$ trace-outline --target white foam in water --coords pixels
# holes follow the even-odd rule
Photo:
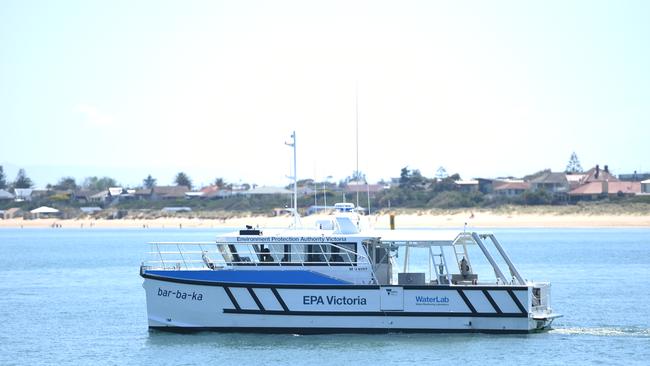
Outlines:
[[[621,336],[644,337],[650,337],[650,329],[636,328],[623,328],[611,327],[593,328],[583,327],[585,328],[577,327],[572,327],[570,328],[553,328],[550,332],[559,334],[576,335],[612,336]]]

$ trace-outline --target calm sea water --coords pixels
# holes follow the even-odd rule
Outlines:
[[[250,365],[263,364],[328,365],[431,364],[532,365],[599,364],[650,365],[650,229],[536,229],[494,230],[501,242],[526,278],[551,281],[553,285],[553,307],[565,317],[556,321],[554,330],[539,334],[524,335],[442,334],[328,335],[307,336],[203,333],[186,335],[147,331],[145,297],[138,271],[149,241],[200,241],[213,239],[216,230],[163,229],[117,230],[88,229],[0,229],[0,365],[73,364],[113,365],[118,364],[185,365]]]

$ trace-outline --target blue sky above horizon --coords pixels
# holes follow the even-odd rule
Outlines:
[[[355,90],[358,84],[360,169],[372,181],[397,176],[404,165],[433,177],[439,165],[466,178],[524,175],[542,169],[563,170],[574,150],[585,168],[608,164],[614,173],[650,171],[647,142],[650,131],[650,21],[650,1],[321,1],[110,1],[5,1],[0,2],[0,163],[11,180],[22,166],[40,187],[66,176],[110,175],[125,185],[137,185],[150,173],[162,184],[171,183],[175,172],[184,171],[198,184],[206,184],[220,176],[230,181],[284,186],[290,167],[291,151],[284,144],[295,129],[298,137],[298,175],[303,178],[346,177],[355,169]]]

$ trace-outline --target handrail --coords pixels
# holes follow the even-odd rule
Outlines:
[[[346,265],[352,266],[371,263],[367,255],[355,251],[333,243],[302,243],[306,246],[318,246],[320,252],[295,251],[296,247],[292,247],[291,255],[307,259],[309,255],[320,256],[323,260],[316,261],[312,260],[275,260],[268,262],[263,261],[262,258],[285,258],[286,252],[282,251],[265,251],[257,250],[252,243],[239,244],[235,243],[231,245],[243,246],[249,250],[238,252],[240,260],[226,261],[218,250],[205,250],[204,245],[208,245],[216,247],[220,245],[228,245],[228,243],[204,242],[149,242],[150,245],[155,246],[155,250],[149,251],[148,254],[155,255],[156,259],[145,261],[146,264],[151,265],[158,263],[164,268],[168,267],[170,263],[177,263],[176,269],[182,263],[184,268],[189,269],[191,264],[204,263],[201,267],[208,266],[204,259],[190,259],[194,255],[215,254],[222,259],[210,260],[216,266],[225,265],[238,266],[244,265],[261,266],[266,266],[274,264],[279,266],[288,265],[326,265],[330,267]],[[341,261],[333,261],[331,257],[334,253],[345,259]],[[184,250],[188,246],[197,247],[201,250]],[[337,248],[338,252],[333,252],[331,248]],[[170,251],[170,247],[176,249]],[[357,260],[352,259],[356,256]]]

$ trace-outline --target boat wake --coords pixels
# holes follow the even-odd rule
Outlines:
[[[596,328],[580,327],[571,327],[567,328],[553,328],[550,332],[555,334],[578,335],[586,335],[610,337],[646,337],[650,338],[650,329],[646,328],[639,328],[631,327],[627,328],[621,327],[600,327]]]

